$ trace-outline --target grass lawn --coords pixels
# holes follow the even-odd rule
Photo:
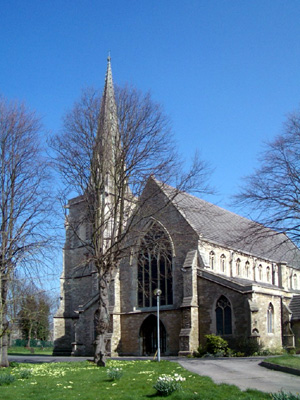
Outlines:
[[[163,374],[179,374],[187,380],[181,382],[182,390],[174,392],[167,398],[171,399],[184,400],[203,399],[208,400],[243,399],[247,400],[266,399],[270,400],[270,395],[253,390],[242,392],[236,386],[222,384],[218,385],[214,384],[210,378],[204,377],[191,373],[175,363],[164,361],[159,362],[149,361],[119,361],[109,360],[107,368],[99,368],[88,362],[52,363],[37,364],[33,365],[21,364],[14,368],[0,370],[0,375],[10,373],[16,377],[15,381],[8,385],[0,386],[0,398],[4,400],[28,399],[33,400],[60,400],[64,399],[101,400],[117,399],[121,400],[156,399],[160,398],[153,386],[159,376]],[[123,375],[120,380],[112,381],[108,379],[107,370],[113,367],[122,368]],[[22,371],[31,369],[31,375],[26,379],[21,379]]]
[[[284,355],[282,356],[274,357],[263,360],[269,363],[279,364],[278,365],[294,368],[300,370],[300,357],[298,356],[288,355]]]
[[[53,347],[44,347],[46,348],[37,347],[33,348],[34,350],[34,352],[31,351],[30,348],[18,346],[14,346],[16,347],[9,347],[8,350],[8,354],[11,355],[52,355],[53,349]]]

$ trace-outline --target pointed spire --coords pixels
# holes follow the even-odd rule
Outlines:
[[[117,128],[110,125],[115,125],[117,120],[117,116],[115,98],[113,80],[112,76],[110,52],[107,59],[107,68],[104,89],[101,103],[100,118],[100,123],[103,127],[99,127],[102,132],[108,128],[109,128],[109,132],[113,128]],[[110,126],[107,126],[108,122]]]
[[[98,160],[97,163],[99,163],[102,176],[106,176],[105,180],[107,183],[105,191],[108,192],[113,193],[113,176],[115,168],[115,163],[118,158],[118,151],[120,143],[118,128],[117,112],[111,66],[111,60],[110,55],[108,55],[107,62],[107,67],[104,88],[101,103],[97,135],[94,156]]]

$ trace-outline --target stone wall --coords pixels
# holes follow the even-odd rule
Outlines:
[[[265,348],[278,348],[282,347],[282,317],[281,298],[280,294],[276,296],[271,294],[263,293],[254,293],[252,298],[258,306],[259,310],[256,314],[254,323],[256,328],[259,332],[261,345]],[[267,313],[270,303],[274,306],[274,325],[272,333],[268,332],[267,323]]]
[[[142,355],[142,339],[140,336],[140,329],[144,321],[151,315],[157,316],[156,312],[138,312],[121,316],[121,330],[120,355]],[[166,330],[166,351],[165,355],[177,355],[179,351],[179,336],[181,324],[181,310],[160,310],[160,320],[163,324]]]
[[[223,295],[230,301],[232,312],[232,335],[224,335],[224,338],[231,342],[234,338],[243,337],[250,337],[249,318],[250,318],[249,313],[248,299],[250,295],[245,295],[226,287],[200,277],[199,276],[198,281],[199,311],[199,340],[201,345],[205,345],[205,335],[214,333],[217,334],[215,312],[217,300]]]

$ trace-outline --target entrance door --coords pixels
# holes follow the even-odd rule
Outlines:
[[[151,315],[146,318],[142,325],[140,329],[140,336],[142,343],[142,355],[154,355],[157,350],[157,316]],[[162,355],[166,352],[166,331],[164,325],[160,320],[160,349]]]

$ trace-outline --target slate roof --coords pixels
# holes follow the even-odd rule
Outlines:
[[[289,266],[300,269],[300,249],[284,234],[276,232],[250,220],[212,204],[206,201],[184,192],[177,193],[175,189],[165,184],[160,184],[156,181],[160,186],[163,191],[172,201],[172,202],[190,225],[197,233],[203,239],[228,248],[275,262],[286,262]]]
[[[295,320],[300,320],[300,295],[296,295],[295,297],[294,295],[290,303],[289,307],[292,313],[292,319]]]

